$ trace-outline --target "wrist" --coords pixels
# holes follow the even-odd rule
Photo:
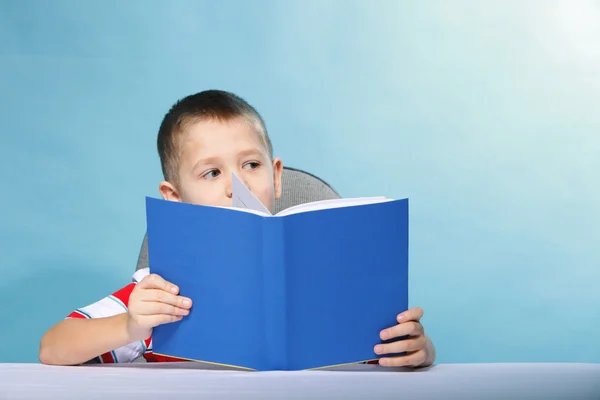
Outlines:
[[[128,312],[123,313],[118,315],[119,332],[121,332],[121,336],[124,342],[128,344],[136,341],[135,337],[135,332],[132,331],[132,329]]]
[[[141,327],[130,317],[129,313],[124,313],[123,318],[124,334],[128,344],[136,341],[143,340],[147,339],[150,335],[148,332],[148,330]]]

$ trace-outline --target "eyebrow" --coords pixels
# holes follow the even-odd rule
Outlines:
[[[220,157],[212,157],[202,158],[195,163],[192,169],[192,171],[196,171],[197,168],[202,165],[209,164],[216,164]],[[238,153],[239,158],[240,157],[245,157],[255,155],[259,156],[263,156],[262,152],[257,148],[254,149],[250,149],[244,150]]]

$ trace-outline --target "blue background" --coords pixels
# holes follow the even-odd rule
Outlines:
[[[329,181],[344,197],[382,195],[411,198],[411,304],[425,309],[424,323],[438,350],[438,362],[559,361],[600,362],[600,249],[600,4],[592,1],[318,1],[115,1],[18,1],[0,0],[0,261],[0,362],[36,362],[39,339],[44,331],[75,308],[96,300],[131,280],[145,227],[144,195],[158,196],[157,186],[162,176],[154,143],[161,118],[176,99],[207,88],[229,89],[245,97],[265,118],[278,154],[287,165],[306,169]]]

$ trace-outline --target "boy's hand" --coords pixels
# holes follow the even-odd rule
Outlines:
[[[380,358],[379,364],[383,366],[398,367],[396,366],[417,367],[424,367],[433,364],[435,357],[435,350],[431,342],[424,332],[424,329],[420,321],[423,315],[423,310],[417,307],[408,310],[402,313],[397,316],[398,325],[383,330],[380,334],[381,340],[386,340],[406,336],[406,339],[384,344],[377,344],[374,350],[376,354],[381,355],[393,353],[407,353],[401,356]]]
[[[150,274],[137,284],[133,290],[129,300],[127,330],[132,341],[140,340],[144,340],[151,336],[152,328],[156,326],[181,320],[185,316],[189,314],[189,310],[192,304],[191,299],[180,296],[177,296],[179,289],[176,285],[166,281],[156,274]]]

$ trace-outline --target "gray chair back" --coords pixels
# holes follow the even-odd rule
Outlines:
[[[289,167],[284,167],[282,174],[282,195],[275,203],[274,212],[276,213],[293,206],[309,202],[334,199],[340,198],[340,195],[327,183],[323,180],[307,172],[297,169]],[[138,259],[136,271],[148,267],[147,243],[147,237],[145,234]]]

